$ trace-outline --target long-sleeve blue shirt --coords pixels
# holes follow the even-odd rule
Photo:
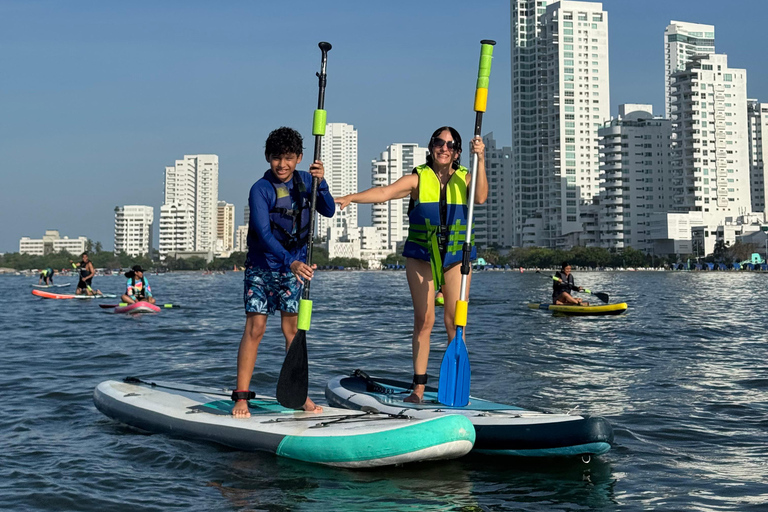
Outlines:
[[[277,199],[274,184],[281,183],[270,169],[251,188],[249,196],[249,206],[250,210],[248,240],[248,255],[245,265],[269,270],[285,272],[289,271],[291,263],[297,260],[306,261],[306,244],[291,251],[286,250],[273,234],[268,213],[275,207]],[[326,217],[332,217],[335,212],[335,203],[329,191],[327,182],[323,179],[319,184],[316,205],[316,211]],[[312,177],[310,173],[297,170],[298,176],[303,181],[306,191],[306,197],[311,201]],[[293,178],[284,184],[293,195]]]

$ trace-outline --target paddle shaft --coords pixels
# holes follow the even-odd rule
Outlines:
[[[326,114],[324,107],[325,92],[327,80],[326,70],[327,64],[327,55],[333,46],[329,43],[321,41],[318,45],[322,52],[320,72],[316,74],[319,80],[318,99],[318,104],[313,119],[313,135],[315,136],[314,147],[313,163],[320,159],[322,146],[322,138],[325,134],[326,120]],[[310,204],[310,221],[308,234],[307,253],[307,265],[311,266],[312,258],[317,193],[320,180],[313,176]],[[308,300],[310,295],[310,290],[311,280],[307,280],[303,288],[302,299]]]

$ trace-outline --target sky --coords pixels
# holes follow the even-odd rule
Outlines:
[[[329,122],[348,122],[358,129],[359,189],[370,188],[370,164],[392,142],[414,142],[425,146],[432,131],[440,125],[453,125],[468,139],[473,131],[473,102],[481,39],[496,39],[483,133],[493,132],[498,146],[511,145],[510,3],[503,0],[477,2],[392,0],[385,2],[327,0],[323,2],[209,1],[177,0],[132,2],[0,0],[0,252],[17,252],[20,237],[40,238],[48,228],[70,237],[85,236],[112,249],[115,205],[142,204],[155,206],[155,232],[163,199],[164,168],[187,154],[213,153],[219,156],[219,199],[235,204],[237,225],[241,223],[249,188],[268,167],[263,156],[264,141],[272,128],[292,126],[305,136],[305,154],[312,155],[311,122],[317,99],[320,40],[334,45],[328,57],[325,107]],[[765,65],[765,21],[768,17],[768,0],[603,0],[608,16],[612,115],[621,103],[652,103],[656,113],[663,113],[663,31],[671,19],[716,25],[716,52],[729,54],[729,66],[748,69],[748,95],[768,102],[768,72]],[[370,224],[370,208],[362,207],[359,224]]]

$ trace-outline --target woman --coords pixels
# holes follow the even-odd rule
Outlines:
[[[405,401],[418,403],[422,400],[426,383],[430,338],[435,316],[435,290],[442,287],[445,305],[444,320],[449,342],[455,336],[454,315],[460,289],[462,249],[466,234],[467,200],[471,175],[459,163],[462,150],[460,135],[453,127],[443,126],[433,133],[428,146],[429,152],[426,164],[416,167],[412,174],[404,176],[392,184],[341,197],[336,199],[342,209],[352,202],[360,204],[378,203],[410,197],[409,230],[403,253],[406,258],[406,273],[414,309],[414,326],[412,342],[414,374],[413,392]],[[479,136],[471,140],[471,151],[478,160],[477,180],[474,201],[478,204],[484,203],[489,193],[485,167],[484,145]],[[476,259],[476,250],[473,243],[471,259]],[[467,297],[469,293],[470,277],[467,281]]]
[[[588,302],[582,301],[582,299],[571,296],[569,292],[572,290],[583,291],[584,287],[576,287],[574,281],[573,275],[571,273],[572,268],[568,262],[564,262],[561,267],[561,271],[556,272],[553,281],[553,304],[558,305],[580,305],[589,306]]]

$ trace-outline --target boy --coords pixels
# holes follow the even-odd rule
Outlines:
[[[303,156],[303,140],[300,134],[291,128],[282,127],[270,132],[265,145],[265,157],[271,168],[251,188],[249,198],[250,211],[244,293],[246,325],[239,347],[237,365],[237,387],[232,397],[235,403],[232,413],[234,417],[245,418],[250,416],[247,401],[249,386],[257,356],[258,347],[264,334],[268,315],[280,310],[282,327],[287,349],[298,331],[298,305],[305,279],[310,280],[317,265],[310,266],[306,264],[312,182],[313,176],[320,180],[317,194],[316,212],[331,218],[335,211],[334,201],[324,180],[324,168],[322,162],[316,161],[309,166],[310,172],[295,171]],[[312,412],[323,411],[308,397],[302,409]]]

